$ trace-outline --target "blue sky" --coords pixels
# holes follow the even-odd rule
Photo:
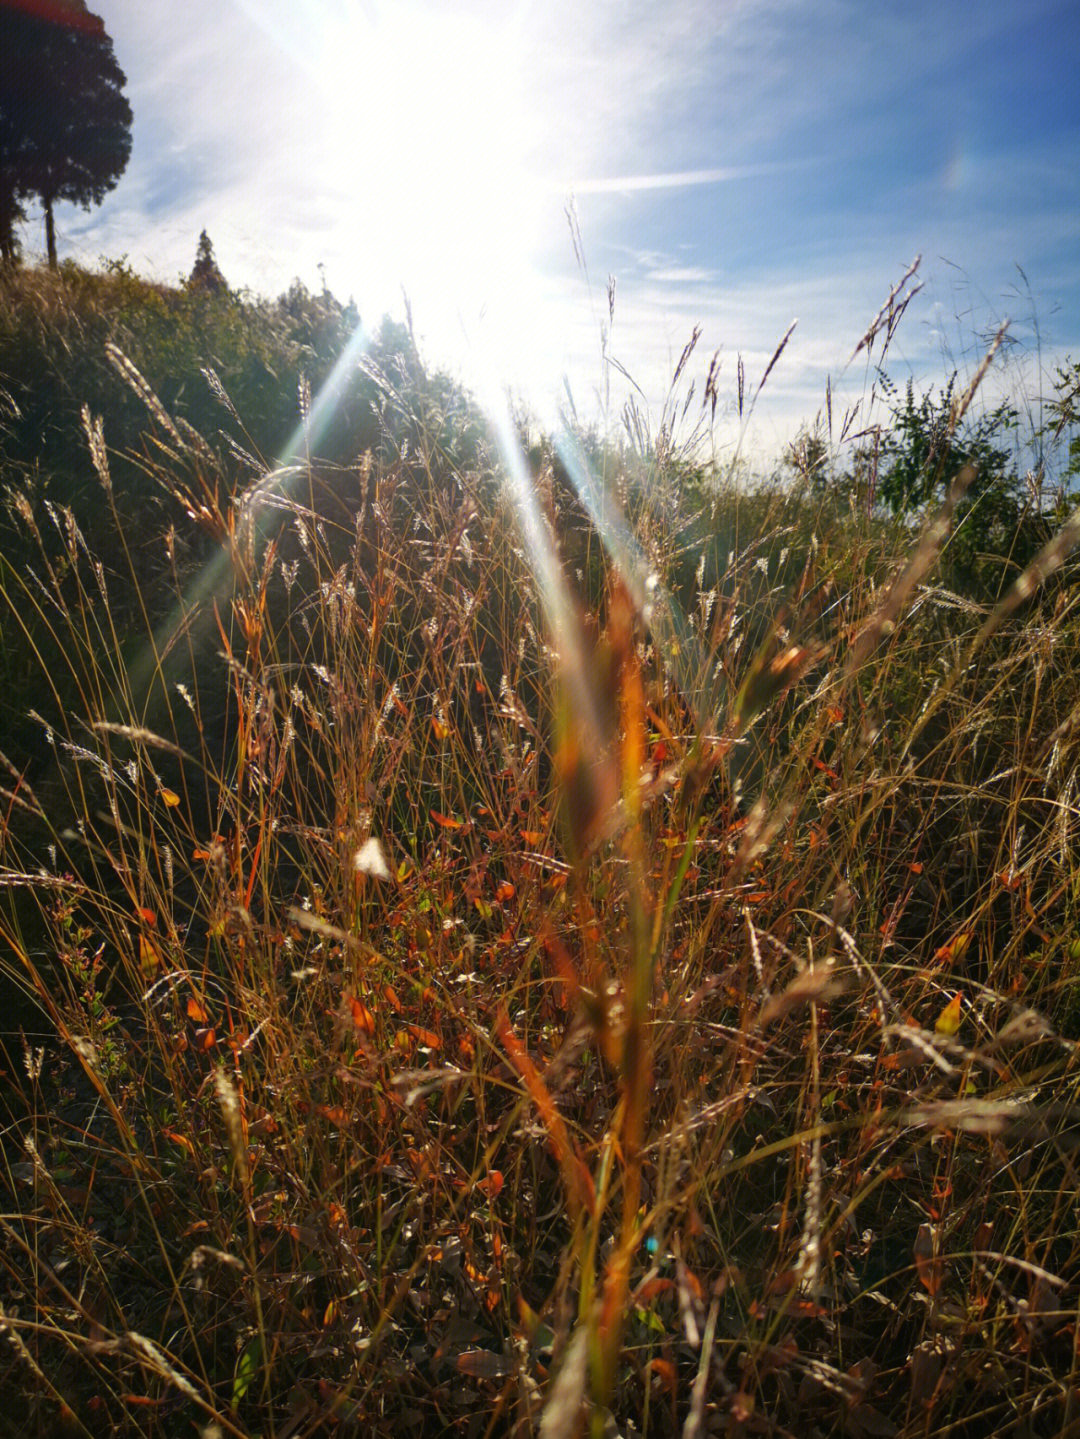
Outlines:
[[[1009,315],[1017,343],[996,384],[1030,401],[1065,354],[1080,358],[1080,12],[1074,0],[866,3],[855,0],[672,1],[564,0],[516,5],[507,0],[190,0],[96,0],[128,79],[136,126],[132,164],[101,208],[58,212],[61,251],[88,261],[126,253],[137,269],[168,279],[188,272],[204,225],[229,282],[276,294],[296,276],[356,298],[365,321],[402,313],[405,288],[426,356],[472,382],[512,384],[543,417],[551,414],[567,376],[581,412],[593,414],[603,389],[600,331],[608,318],[608,276],[616,280],[609,353],[635,378],[655,427],[675,364],[695,324],[703,333],[686,375],[701,391],[710,356],[721,350],[721,402],[733,395],[739,353],[753,385],[792,319],[800,322],[760,401],[750,443],[773,451],[819,411],[831,375],[837,414],[844,400],[868,402],[873,370],[851,354],[871,317],[917,253],[923,284],[892,344],[892,375],[926,380],[973,367],[984,334]],[[576,257],[565,210],[572,196],[588,275]],[[611,398],[617,412],[628,384],[612,370]],[[731,443],[734,425],[723,419],[717,442]]]

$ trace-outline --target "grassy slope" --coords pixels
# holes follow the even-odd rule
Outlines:
[[[19,728],[0,834],[5,974],[33,1000],[35,1030],[7,1074],[0,1296],[9,1325],[0,1378],[18,1432],[259,1434],[513,1432],[575,1433],[584,1397],[621,1432],[924,1434],[1057,1433],[1075,1414],[1077,1231],[1074,1149],[1076,1086],[1076,591],[1066,584],[995,621],[932,588],[933,540],[905,556],[894,533],[798,494],[713,487],[675,461],[596,451],[608,488],[624,497],[642,547],[689,617],[676,647],[655,599],[650,627],[538,450],[536,488],[579,598],[552,632],[492,453],[463,400],[387,345],[351,394],[327,462],[306,459],[254,509],[248,492],[283,443],[300,362],[325,373],[348,328],[338,309],[305,355],[283,314],[157,291],[123,275],[31,277],[4,299],[5,389],[39,364],[44,398],[62,408],[46,467],[26,427],[6,431],[5,651],[12,711],[33,703],[47,724]],[[227,406],[194,399],[198,366],[214,355],[240,384],[258,347],[247,444]],[[105,363],[104,337],[119,342],[146,382]],[[75,431],[81,401],[90,403],[89,443]],[[48,728],[50,763],[29,767]]]

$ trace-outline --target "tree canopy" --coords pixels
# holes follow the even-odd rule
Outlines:
[[[37,197],[44,208],[49,263],[57,264],[54,215],[55,202],[65,200],[86,207],[100,202],[121,177],[130,156],[132,112],[123,90],[126,79],[115,58],[112,42],[101,19],[88,10],[83,0],[58,0],[30,5],[29,0],[0,0],[0,254],[9,263],[15,255],[14,229],[24,198]]]

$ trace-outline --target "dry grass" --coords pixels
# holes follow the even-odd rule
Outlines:
[[[455,469],[443,454],[441,417],[385,380],[387,409],[408,408],[412,443],[340,471],[308,461],[245,490],[220,454],[153,407],[145,470],[165,508],[162,534],[137,538],[166,557],[175,608],[141,603],[142,560],[122,522],[103,557],[84,545],[75,515],[15,498],[38,574],[6,573],[6,618],[50,656],[39,705],[51,766],[4,779],[0,932],[7,978],[31,998],[36,1018],[7,1083],[0,1255],[0,1384],[12,1433],[313,1436],[326,1433],[1058,1435],[1079,1423],[1077,1174],[1077,592],[1069,583],[988,616],[930,583],[944,528],[930,528],[906,557],[869,521],[814,511],[806,497],[717,491],[671,525],[677,467],[608,452],[605,492],[622,495],[641,555],[684,604],[603,562],[600,539],[564,501],[543,454],[534,458],[541,530],[561,549],[573,593],[554,628],[494,459]],[[102,512],[113,503],[105,434],[87,417]],[[184,566],[210,539],[215,555],[212,587]]]

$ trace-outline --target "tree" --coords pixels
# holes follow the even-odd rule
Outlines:
[[[25,218],[25,212],[19,197],[0,183],[0,269],[9,269],[14,266],[19,257],[19,245],[15,226]]]
[[[189,289],[215,293],[228,289],[227,283],[219,268],[214,255],[213,246],[206,230],[203,229],[199,238],[196,259],[187,283]]]
[[[897,517],[915,517],[941,505],[961,471],[970,469],[971,477],[957,506],[952,533],[941,563],[946,582],[982,600],[994,600],[1010,573],[1028,563],[1045,536],[1045,524],[1026,498],[1011,452],[1000,444],[1017,426],[1018,414],[1008,401],[954,429],[951,420],[958,377],[955,373],[937,397],[930,391],[917,400],[910,380],[902,403],[893,398],[896,390],[882,378],[879,382],[892,403],[892,428],[882,439],[878,498]]]
[[[18,14],[8,0],[0,0],[0,259],[5,267],[15,263],[18,253],[14,226],[25,217],[22,201],[25,191],[23,168],[28,140],[28,120],[33,100],[33,75],[26,61],[26,17]]]
[[[87,10],[83,0],[50,0],[50,4],[27,0],[0,0],[0,246],[6,255],[13,244],[13,227],[22,198],[38,196],[45,213],[49,265],[57,265],[54,206],[60,200],[88,207],[99,202],[118,181],[130,157],[132,112],[123,90],[126,79],[115,58],[112,42],[100,18]]]
[[[1058,367],[1054,384],[1055,396],[1049,406],[1051,421],[1043,432],[1057,443],[1065,433],[1069,432],[1067,453],[1068,461],[1062,477],[1063,487],[1067,490],[1071,488],[1071,481],[1080,477],[1080,363],[1068,358],[1064,365]]]

